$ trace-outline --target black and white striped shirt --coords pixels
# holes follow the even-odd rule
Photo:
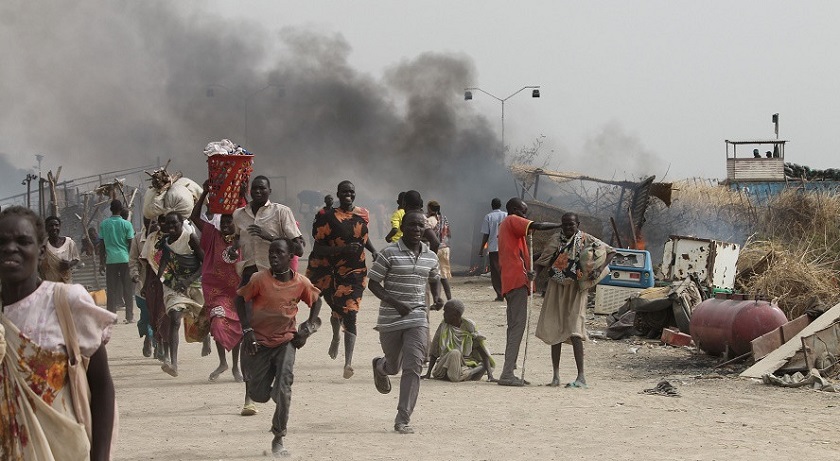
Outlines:
[[[428,281],[439,280],[439,265],[437,255],[430,250],[427,244],[421,242],[420,254],[416,255],[400,240],[382,249],[368,273],[369,280],[381,283],[384,289],[394,298],[412,306],[416,306],[407,316],[401,316],[397,310],[389,305],[385,301],[381,301],[376,329],[382,332],[394,331],[421,326],[428,326],[427,314],[428,308],[425,301],[425,289]]]

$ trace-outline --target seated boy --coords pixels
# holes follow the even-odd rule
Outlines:
[[[443,307],[444,317],[437,330],[431,344],[429,367],[425,378],[445,379],[454,382],[458,382],[470,380],[478,380],[486,373],[489,381],[494,381],[492,373],[495,363],[488,351],[485,344],[486,338],[476,331],[475,322],[462,317],[466,306],[460,300],[451,299]]]

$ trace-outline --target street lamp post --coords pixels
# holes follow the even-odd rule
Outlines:
[[[464,99],[468,101],[473,99],[473,91],[478,91],[487,95],[495,99],[501,103],[501,131],[502,153],[506,153],[505,134],[505,102],[514,96],[527,89],[532,89],[532,98],[540,98],[540,86],[525,86],[506,97],[501,98],[478,87],[465,88]]]
[[[215,97],[215,89],[218,88],[229,92],[238,98],[242,101],[244,112],[244,128],[243,145],[248,146],[248,107],[250,99],[254,96],[269,88],[274,87],[279,88],[282,96],[283,86],[274,83],[270,83],[265,86],[257,90],[251,92],[245,95],[237,94],[236,92],[225,86],[220,84],[213,84],[208,86],[206,92],[206,97]]]
[[[26,185],[27,187],[26,204],[27,208],[31,208],[31,182],[39,177],[29,172],[21,183],[22,185]]]

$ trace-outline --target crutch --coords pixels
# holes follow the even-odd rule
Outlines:
[[[525,379],[525,364],[527,359],[530,325],[531,310],[533,305],[534,295],[534,281],[528,280],[529,290],[529,296],[527,304],[527,315],[525,337],[525,346],[523,356],[523,361],[520,380],[521,379],[524,385]],[[533,271],[534,266],[533,245],[533,234],[528,232],[528,247],[530,262],[529,270]]]

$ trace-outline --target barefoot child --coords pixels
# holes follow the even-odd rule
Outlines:
[[[257,272],[237,293],[245,299],[245,312],[240,318],[243,329],[243,348],[245,352],[241,358],[247,394],[254,401],[263,403],[272,398],[276,404],[271,431],[274,435],[272,443],[272,452],[275,457],[288,456],[289,452],[284,448],[283,439],[287,432],[294,364],[296,349],[303,346],[309,333],[315,329],[321,304],[318,291],[307,278],[291,270],[290,265],[291,257],[296,251],[296,245],[290,238],[273,240],[269,247],[269,257],[270,269]],[[301,332],[296,331],[295,322],[299,302],[303,302],[311,308],[309,319],[301,325]]]

